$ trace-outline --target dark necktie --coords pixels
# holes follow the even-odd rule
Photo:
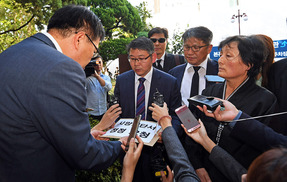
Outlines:
[[[140,82],[138,87],[137,96],[137,101],[136,116],[140,114],[142,115],[142,119],[145,120],[145,89],[144,84],[145,78],[139,78],[139,82]]]
[[[163,70],[163,68],[160,63],[161,63],[162,59],[159,59],[155,62],[157,62],[157,67],[159,70]]]
[[[190,96],[191,97],[197,95],[198,95],[199,85],[199,76],[198,71],[200,68],[200,66],[193,66],[194,72],[192,80],[192,82]]]

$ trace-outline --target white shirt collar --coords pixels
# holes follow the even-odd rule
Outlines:
[[[48,37],[53,43],[58,51],[62,53],[63,53],[61,48],[57,42],[52,35],[47,32],[41,32]]]
[[[166,53],[164,51],[164,53],[160,59],[163,61],[164,61],[165,55]],[[158,60],[157,58],[156,60]]]
[[[153,67],[151,67],[151,69],[144,77],[146,80],[147,81],[151,83],[152,75],[153,71]],[[135,73],[135,77],[136,83],[140,77],[141,79],[141,76],[140,76]]]
[[[199,65],[197,66],[199,66],[205,70],[207,69],[207,65],[208,57]],[[186,69],[190,69],[188,68],[192,67],[194,66],[189,63],[187,63],[187,65]]]

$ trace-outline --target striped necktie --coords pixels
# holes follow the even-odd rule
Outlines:
[[[142,119],[145,120],[146,116],[145,118],[145,89],[144,84],[145,78],[139,78],[139,82],[140,82],[138,87],[137,96],[137,103],[136,112],[136,116],[140,114],[142,115]]]

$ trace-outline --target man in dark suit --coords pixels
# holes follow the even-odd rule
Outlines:
[[[176,67],[170,70],[169,73],[177,78],[178,84],[181,90],[182,100],[188,107],[189,104],[187,99],[191,97],[191,88],[194,83],[192,83],[195,71],[194,71],[193,67],[199,67],[198,74],[198,84],[197,91],[196,95],[201,93],[208,85],[213,84],[213,82],[209,82],[205,80],[205,75],[217,75],[218,71],[218,62],[214,60],[209,59],[208,56],[211,51],[213,47],[211,43],[213,36],[213,34],[208,28],[200,26],[201,27],[196,27],[188,29],[183,35],[182,37],[184,44],[183,46],[185,59],[187,60],[187,63]]]
[[[170,75],[152,67],[152,64],[156,58],[156,53],[154,53],[154,47],[152,41],[144,37],[133,40],[127,47],[129,56],[129,60],[132,70],[124,73],[117,77],[115,89],[115,96],[118,97],[122,111],[121,118],[134,118],[137,114],[142,114],[142,119],[153,121],[152,117],[152,113],[148,108],[153,101],[153,95],[158,90],[163,96],[169,108],[169,112],[172,118],[172,123],[174,128],[179,136],[181,135],[183,131],[180,125],[181,123],[175,113],[174,110],[181,105],[181,98],[178,86],[175,78]],[[152,173],[153,168],[151,165],[150,158],[151,158],[156,147],[149,147],[145,146],[136,168],[134,177],[134,181],[158,181]],[[142,87],[144,87],[144,94],[142,94]],[[160,145],[158,142],[156,145]]]
[[[75,169],[83,169],[99,171],[108,167],[115,161],[122,151],[120,141],[107,142],[94,139],[90,132],[90,127],[86,105],[87,99],[85,85],[85,74],[83,69],[97,52],[97,48],[105,33],[101,22],[93,12],[82,6],[66,6],[56,11],[49,21],[47,33],[39,33],[9,48],[0,54],[0,128],[0,181],[42,181],[47,182],[58,181],[75,182]]]
[[[177,78],[178,85],[180,88],[182,98],[182,102],[189,107],[189,108],[196,116],[198,111],[196,107],[192,105],[190,105],[187,99],[195,95],[200,95],[201,93],[208,85],[214,83],[207,82],[204,75],[217,75],[218,71],[218,65],[217,61],[212,60],[208,58],[208,55],[211,51],[213,47],[211,43],[213,37],[213,33],[206,27],[200,26],[201,27],[196,27],[186,30],[182,37],[184,46],[183,44],[184,55],[187,62],[186,64],[180,65],[170,70],[169,73]],[[193,146],[197,144],[193,140],[186,136],[185,143],[185,148],[187,153],[192,151]],[[203,169],[197,169],[196,171],[199,177],[203,180],[204,176],[208,176],[207,172]]]
[[[167,72],[171,69],[178,65],[185,63],[184,56],[180,55],[175,55],[168,53],[166,53],[166,48],[168,41],[168,30],[165,28],[156,27],[156,28],[151,29],[148,33],[148,38],[149,38],[153,41],[155,49],[156,55],[157,55],[156,60],[153,64],[154,67],[165,72]]]
[[[287,71],[286,73],[287,67],[287,58],[280,60],[272,64],[268,77],[268,87],[267,87],[270,91],[274,93],[274,94],[277,98],[278,104],[278,112],[286,112],[287,110],[287,94],[286,96],[287,88]],[[281,115],[275,118],[274,122],[271,123],[271,127],[276,131],[281,133],[285,135],[287,135],[287,122],[286,124],[287,118],[287,114],[283,115]]]

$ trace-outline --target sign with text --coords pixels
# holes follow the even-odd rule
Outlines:
[[[138,129],[137,134],[143,141],[145,145],[152,145],[155,143],[151,140],[157,140],[158,138],[157,133],[161,128],[156,122],[141,120]],[[125,118],[122,118],[115,124],[114,128],[111,129],[106,132],[102,137],[116,138],[120,138],[126,136],[128,136],[130,132],[134,119]]]
[[[283,58],[287,57],[287,39],[283,39],[285,40],[274,40],[273,43],[275,50],[275,58]],[[214,46],[212,49],[211,53],[210,54],[210,59],[217,60],[219,59],[220,55],[220,50],[218,50],[218,46]]]

